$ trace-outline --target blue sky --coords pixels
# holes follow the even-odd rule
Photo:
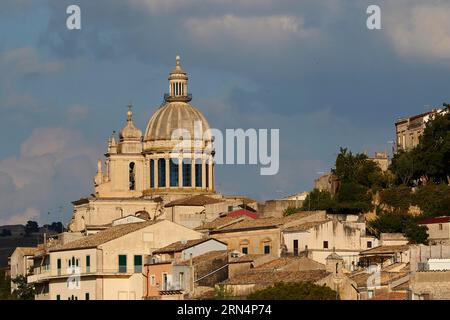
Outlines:
[[[394,122],[399,117],[422,112],[449,100],[450,70],[450,5],[447,1],[419,0],[374,1],[324,0],[85,0],[1,0],[0,9],[0,224],[19,223],[33,218],[42,222],[58,220],[61,212],[67,222],[71,215],[70,202],[91,193],[96,160],[105,152],[107,136],[123,127],[127,104],[131,101],[134,106],[135,123],[143,130],[167,90],[167,74],[173,67],[176,53],[181,55],[183,67],[189,73],[193,104],[203,111],[213,128],[280,128],[280,172],[274,176],[259,176],[259,166],[222,165],[216,169],[217,190],[230,194],[243,194],[263,200],[311,189],[318,172],[330,170],[340,146],[348,147],[355,152],[385,150],[394,136]],[[80,5],[82,14],[82,31],[66,30],[66,7],[71,4]],[[382,11],[382,30],[371,31],[366,28],[366,9],[369,4],[379,4]]]

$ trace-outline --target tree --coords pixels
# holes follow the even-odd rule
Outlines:
[[[422,218],[421,216],[417,217],[404,213],[400,214],[383,212],[376,219],[369,222],[370,227],[376,230],[377,234],[384,233],[403,233],[407,237],[409,241],[413,243],[424,244],[428,244],[428,237],[427,228],[424,226],[417,225],[417,221]]]
[[[27,224],[25,226],[25,232],[26,234],[30,234],[36,232],[38,232],[39,228],[38,223],[34,221],[27,221]]]
[[[322,286],[314,284],[310,282],[295,282],[282,283],[280,282],[270,287],[254,292],[246,297],[249,300],[336,300],[338,296],[336,291],[324,285]]]
[[[417,147],[418,167],[419,172],[426,177],[426,178],[438,183],[445,182],[450,185],[450,110],[447,108],[447,113],[434,115],[432,120],[427,123],[426,127]]]
[[[415,175],[417,175],[418,168],[419,162],[417,158],[414,150],[410,151],[401,151],[395,154],[390,165],[390,169],[394,174],[396,178],[396,184],[410,185]]]
[[[372,201],[372,197],[371,193],[367,187],[362,185],[355,182],[346,182],[341,184],[336,195],[332,211],[338,213],[355,213],[366,212],[373,209]]]
[[[6,271],[3,269],[1,269],[0,272],[0,300],[7,300],[12,299],[11,290],[11,281],[10,277],[6,275]]]
[[[443,184],[436,185],[434,184],[429,184],[424,186],[419,187],[413,195],[411,200],[412,204],[419,206],[422,211],[425,217],[433,217],[437,216],[450,215],[450,186]]]
[[[327,191],[320,191],[317,189],[313,189],[307,196],[303,202],[302,206],[300,210],[302,211],[319,210],[330,210],[333,206],[333,200],[331,194]]]
[[[17,287],[13,292],[13,295],[19,299],[22,300],[34,300],[35,293],[35,289],[33,285],[27,283],[27,277],[23,275],[20,275],[18,276],[12,280],[15,285],[16,283]]]
[[[12,235],[10,230],[8,229],[3,229],[0,235],[2,237],[10,236]]]

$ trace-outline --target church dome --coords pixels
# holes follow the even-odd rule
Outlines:
[[[142,131],[135,127],[132,120],[132,117],[131,104],[127,113],[127,123],[125,127],[120,131],[119,136],[120,141],[141,141],[142,133]]]
[[[185,130],[189,133],[191,139],[193,140],[194,138],[202,140],[204,132],[210,129],[208,122],[202,113],[196,108],[188,103],[179,101],[167,103],[157,110],[153,115],[149,121],[145,132],[144,141],[148,142],[148,141],[171,140],[173,132],[178,129]]]
[[[154,150],[170,149],[181,140],[202,141],[203,147],[207,147],[211,141],[210,127],[204,115],[195,107],[190,104],[192,97],[188,92],[188,77],[186,72],[182,69],[179,55],[176,58],[176,66],[170,73],[168,78],[169,82],[169,92],[164,95],[165,103],[153,114],[148,123],[144,136],[145,150],[149,151]],[[176,133],[178,136],[172,139],[172,135]],[[204,137],[205,131],[209,134]],[[188,138],[185,134],[189,134]]]

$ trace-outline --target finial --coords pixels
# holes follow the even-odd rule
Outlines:
[[[131,121],[132,119],[132,105],[131,102],[128,106],[127,119],[127,121]]]
[[[180,59],[181,59],[179,55],[177,55],[176,58],[176,66],[180,66]]]

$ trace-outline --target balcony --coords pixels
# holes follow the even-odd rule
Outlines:
[[[47,281],[53,279],[75,277],[100,276],[121,276],[128,277],[136,273],[134,269],[128,268],[127,270],[123,269],[119,270],[119,268],[107,268],[101,269],[89,268],[83,267],[85,268],[74,268],[60,269],[44,272],[37,274],[28,276],[27,280],[29,284],[30,283],[37,283]]]
[[[188,102],[192,100],[192,94],[189,94],[181,96],[172,96],[166,93],[165,95],[164,93],[164,101],[169,102]]]

